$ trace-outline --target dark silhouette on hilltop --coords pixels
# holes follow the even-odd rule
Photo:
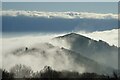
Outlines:
[[[25,51],[29,50],[28,49],[28,47],[25,47]]]

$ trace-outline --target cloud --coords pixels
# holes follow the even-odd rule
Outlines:
[[[114,51],[113,49],[113,52],[108,50],[108,53],[107,51],[107,47],[106,50],[105,48],[106,52],[102,54],[99,50],[98,50],[97,54],[91,54],[89,57],[88,55],[90,51],[89,50],[87,55],[86,55],[82,53],[81,49],[78,47],[80,47],[80,43],[78,46],[77,42],[74,41],[74,35],[73,38],[71,37],[70,42],[68,37],[66,41],[66,38],[60,39],[60,42],[59,40],[55,40],[53,43],[54,45],[64,47],[71,50],[75,51],[84,55],[85,56],[86,56],[100,63],[105,64],[109,66],[113,67],[117,69],[118,67],[118,50]],[[118,46],[118,29],[112,29],[114,30],[99,31],[92,32],[90,33],[81,31],[75,32],[78,34],[86,36],[92,39],[97,40],[97,41],[102,40],[106,42],[111,46],[116,45],[114,46]],[[84,50],[86,48],[83,48],[83,52]],[[109,60],[113,59],[112,60],[112,61]],[[75,40],[78,41],[80,40]],[[112,65],[110,64],[113,63]],[[73,43],[72,41],[73,39]],[[97,52],[97,49],[96,50]],[[86,52],[87,54],[87,51]]]
[[[80,31],[79,33],[79,31],[76,33],[81,34],[83,35],[91,38],[98,41],[98,40],[102,40],[108,43],[112,46],[113,45],[117,46],[120,45],[119,43],[118,45],[118,33],[120,29],[111,29],[113,30],[100,31],[90,32],[92,33],[82,32]]]
[[[117,16],[119,15],[110,13],[106,14],[96,13],[80,12],[48,12],[34,11],[28,11],[20,10],[22,11],[18,10],[3,10],[2,13],[3,16],[15,16],[13,17],[18,16],[23,16],[34,17],[38,17],[53,18],[66,18],[70,19],[79,18],[83,18],[98,19],[116,19],[119,17]]]
[[[100,14],[96,13],[78,12],[48,12],[30,11],[16,11],[11,10],[7,11],[3,11],[2,22],[3,26],[3,32],[63,32],[67,31],[68,32],[73,30],[77,31],[81,30],[90,31],[100,31],[114,29],[118,28],[118,24],[117,15],[115,14]]]
[[[51,43],[56,46],[62,47],[63,46],[68,49],[69,49],[70,45],[65,43],[63,44],[65,45],[60,45],[63,43],[57,43],[53,41],[50,40],[53,38],[61,35],[68,34],[66,33],[62,33],[56,34],[50,33],[52,34],[47,34],[27,35],[15,37],[4,37],[1,39],[0,40],[2,43],[2,50],[3,50],[1,54],[0,53],[0,57],[2,57],[2,61],[0,61],[0,63],[1,65],[3,61],[4,62],[3,64],[3,68],[7,68],[8,69],[18,63],[25,64],[32,67],[35,71],[39,69],[41,69],[44,67],[39,65],[43,63],[38,64],[37,62],[41,60],[43,59],[36,58],[35,56],[28,55],[20,57],[19,58],[13,55],[9,55],[9,54],[17,49],[26,47],[26,46],[30,48],[30,47],[36,45],[36,43],[39,47],[39,43],[43,43],[47,42]],[[99,40],[100,39],[104,41],[105,41],[111,45],[113,45],[113,44],[117,46],[118,46],[118,29],[112,29],[114,30],[101,31],[89,33],[80,31],[75,33],[81,34],[85,36],[87,36],[95,40]],[[49,63],[49,65],[51,65],[55,68],[59,70],[61,69],[57,66],[59,66],[61,65],[55,66],[55,64],[54,66],[52,62],[48,62],[48,63],[43,64],[46,65]],[[66,63],[64,67],[61,66],[62,70],[63,69],[68,69],[66,68],[71,65],[68,65],[69,61],[68,60],[64,63]],[[63,55],[64,60],[67,59],[67,58],[68,57]],[[32,66],[31,65],[31,59],[34,62]],[[48,52],[51,54],[53,53],[54,50]],[[48,61],[51,59],[51,60],[56,61],[50,58],[52,57],[49,56],[49,60]],[[76,70],[78,69],[74,69],[71,67],[72,70]],[[81,68],[83,71],[85,70]],[[52,56],[54,55],[50,55]],[[45,60],[44,58],[43,60]],[[9,67],[8,65],[9,63]]]
[[[69,70],[73,71],[71,70],[77,71],[79,68],[80,72],[84,71],[84,68],[82,67],[78,67],[77,63],[76,66],[76,68],[74,68],[74,62],[73,64],[72,59],[68,59],[68,56],[62,52],[60,53],[63,53],[58,56],[57,55],[57,51],[59,51],[59,48],[55,47],[57,48],[49,49],[49,48],[47,49],[48,45],[47,48],[44,44],[42,45],[41,43],[49,42],[53,37],[55,37],[59,36],[59,34],[55,35],[57,34],[48,34],[50,35],[46,35],[32,36],[28,36],[30,35],[19,37],[7,38],[3,38],[3,51],[2,55],[3,61],[3,68],[4,68],[8,70],[16,64],[23,64],[29,66],[35,71],[37,71],[43,69],[43,67],[47,65],[52,66],[53,69],[60,70]],[[43,54],[45,55],[43,57],[42,52],[40,55],[39,50],[36,54],[36,52],[30,52],[30,55],[18,56],[12,55],[11,53],[16,50],[21,48],[25,48],[27,46],[29,49],[33,47],[36,48],[34,47],[44,50],[44,47],[47,54]],[[56,57],[56,58],[53,57],[57,56]],[[33,62],[32,64],[30,63]],[[62,61],[61,59],[62,57]],[[32,54],[34,55],[31,55]],[[46,55],[46,58],[45,56]]]

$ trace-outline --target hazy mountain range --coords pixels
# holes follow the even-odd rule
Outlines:
[[[48,12],[32,11],[28,11],[22,10],[24,11],[9,10],[5,10],[7,11],[2,11],[2,23],[3,29],[2,27],[3,32],[63,32],[80,31],[80,30],[92,32],[95,31],[102,31],[106,30],[117,29],[118,27],[118,16],[119,15],[110,13],[106,14],[95,13],[81,12]]]

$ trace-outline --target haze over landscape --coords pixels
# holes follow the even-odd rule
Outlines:
[[[54,69],[58,71],[66,70],[71,71],[75,71],[81,73],[88,72],[92,72],[100,74],[112,74],[113,71],[118,69],[118,46],[120,45],[118,42],[118,31],[120,30],[118,27],[118,16],[116,10],[110,11],[101,11],[101,12],[95,9],[92,13],[92,7],[87,10],[88,7],[83,8],[85,9],[80,8],[81,12],[79,9],[75,9],[75,11],[72,7],[71,10],[67,11],[65,10],[69,9],[71,3],[66,3],[66,7],[64,10],[59,6],[63,3],[60,3],[58,7],[61,11],[54,10],[51,6],[49,11],[47,6],[49,6],[54,3],[47,4],[49,3],[42,3],[46,5],[46,6],[42,7],[37,4],[36,6],[38,6],[39,10],[35,8],[37,7],[29,8],[25,7],[25,9],[19,9],[18,5],[16,8],[17,3],[20,6],[25,5],[25,3],[22,4],[18,2],[13,5],[12,4],[14,3],[3,3],[3,8],[2,15],[0,15],[1,18],[2,16],[2,30],[3,36],[0,40],[0,41],[2,45],[0,49],[1,53],[2,60],[0,60],[0,64],[3,64],[0,68],[5,69],[9,72],[11,68],[17,64],[21,64],[26,65],[31,67],[34,72],[36,72],[40,70],[45,66],[50,66]],[[118,4],[114,3],[106,3],[106,5],[110,6],[114,6],[112,8]],[[100,4],[104,6],[106,8],[104,3],[97,3],[95,4]],[[91,5],[96,3],[85,3],[83,4],[87,4]],[[99,6],[99,9],[101,10],[104,8]],[[26,3],[26,5],[31,5],[31,3]],[[80,7],[80,6],[77,2],[77,6],[78,6]],[[82,7],[86,5],[81,5],[81,7]],[[43,8],[46,8],[44,12]],[[65,7],[65,2],[64,4]],[[75,2],[74,5],[76,4]],[[90,9],[91,11],[88,10]]]

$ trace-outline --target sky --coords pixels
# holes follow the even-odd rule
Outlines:
[[[2,5],[3,10],[7,10],[11,9],[16,10],[31,10],[29,11],[33,10],[36,11],[34,10],[42,11],[46,11],[55,12],[55,11],[62,12],[69,11],[73,11],[80,12],[78,11],[83,12],[88,12],[103,13],[117,13],[118,9],[118,3],[116,2],[3,2]]]
[[[88,2],[88,0],[2,0],[0,1],[7,2]],[[118,2],[120,0],[89,0],[89,2]]]

